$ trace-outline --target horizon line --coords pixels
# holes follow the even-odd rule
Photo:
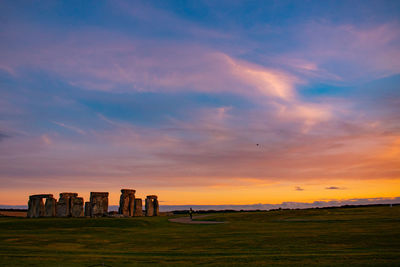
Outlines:
[[[293,202],[289,201],[276,204],[263,203],[245,204],[215,204],[209,205],[195,204],[160,205],[160,211],[184,210],[191,207],[197,209],[201,208],[211,210],[224,210],[228,209],[237,210],[268,210],[281,208],[290,209],[299,209],[323,207],[331,207],[347,205],[367,205],[390,204],[396,204],[400,203],[400,196],[398,197],[389,197],[367,198],[358,198],[338,200],[317,201],[309,202]],[[27,208],[27,205],[8,205],[0,204],[0,209]],[[109,211],[118,210],[119,205],[109,205]]]

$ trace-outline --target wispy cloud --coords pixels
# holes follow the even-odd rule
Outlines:
[[[161,8],[156,3],[102,2],[98,8],[103,11],[102,16],[75,20],[73,24],[67,23],[73,16],[58,18],[39,15],[41,6],[17,5],[4,2],[8,22],[0,27],[0,73],[3,82],[0,92],[0,150],[0,178],[3,186],[19,188],[23,184],[44,188],[57,178],[57,186],[73,186],[77,184],[109,186],[130,184],[151,188],[200,189],[233,195],[247,192],[247,200],[252,198],[254,189],[260,197],[276,192],[276,197],[291,196],[321,199],[314,194],[341,196],[347,194],[363,197],[382,181],[386,195],[394,195],[393,186],[399,178],[399,79],[395,76],[369,84],[365,82],[400,72],[399,49],[400,37],[398,16],[389,22],[387,12],[378,20],[365,23],[353,18],[334,21],[316,15],[303,17],[301,12],[289,23],[276,15],[278,11],[286,17],[287,9],[260,3],[256,10],[242,8],[246,3],[229,5],[229,12],[221,12],[218,3],[203,3],[210,12],[181,15],[187,9]],[[277,20],[265,20],[264,14],[274,14]],[[20,9],[36,18],[28,21]],[[252,19],[248,21],[236,20],[250,14]],[[73,14],[86,17],[87,11]],[[366,185],[355,186],[360,180]],[[305,192],[293,195],[293,190]],[[67,14],[57,10],[53,14]],[[189,7],[195,13],[196,7]]]
[[[235,58],[225,53],[192,45],[185,45],[166,43],[161,47],[159,42],[155,43],[132,39],[125,36],[117,36],[114,41],[103,42],[105,34],[100,32],[90,34],[90,39],[84,34],[79,32],[71,35],[63,44],[48,46],[46,50],[41,49],[34,54],[16,55],[8,64],[19,67],[32,65],[48,71],[55,72],[71,85],[84,89],[114,92],[199,92],[212,94],[225,93],[236,94],[245,97],[259,105],[267,107],[283,119],[299,120],[304,123],[304,131],[308,131],[314,124],[330,119],[332,115],[332,107],[327,104],[308,103],[299,97],[295,86],[306,83],[302,79],[286,71],[266,67]]]
[[[0,132],[0,141],[1,141],[6,138],[9,138],[10,136],[8,134]]]
[[[77,127],[69,125],[64,124],[64,123],[53,121],[53,123],[57,125],[65,128],[75,132],[82,135],[85,135],[86,133],[85,131]]]
[[[342,82],[347,81],[375,79],[398,73],[400,70],[400,64],[395,59],[400,57],[400,51],[399,47],[400,37],[399,25],[395,22],[360,27],[350,24],[341,24],[339,25],[328,22],[320,22],[314,21],[304,26],[303,30],[295,30],[299,33],[298,40],[305,45],[297,54],[291,54],[295,58],[301,58],[315,63],[326,71],[340,78]]]
[[[192,38],[201,39],[205,38],[209,40],[212,39],[231,39],[232,37],[229,33],[216,30],[201,26],[198,24],[188,19],[184,19],[170,12],[143,2],[142,3],[136,2],[135,3],[128,1],[118,1],[113,5],[113,9],[120,14],[143,23],[148,27],[155,27],[163,31],[185,36],[189,36]],[[161,24],[164,27],[160,27]]]
[[[326,187],[325,189],[330,190],[342,190],[347,189],[343,187],[331,186],[330,187]]]

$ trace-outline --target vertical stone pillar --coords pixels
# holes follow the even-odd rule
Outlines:
[[[107,192],[91,192],[90,196],[91,210],[91,217],[99,217],[106,216],[108,213],[108,197],[109,193]]]
[[[45,212],[44,216],[47,217],[55,217],[56,215],[56,203],[57,203],[56,199],[52,197],[48,197],[47,199],[46,197],[45,208]]]
[[[82,197],[75,197],[71,199],[72,208],[71,209],[71,216],[74,217],[83,217],[84,215],[84,208],[83,210],[84,201]]]
[[[31,196],[30,196],[28,201],[28,205],[27,216],[29,218],[33,218],[33,203],[31,199]]]
[[[152,199],[146,198],[145,201],[145,216],[153,216],[154,211],[153,202],[152,204]]]
[[[69,208],[69,200],[65,198],[61,198],[61,196],[56,204],[56,216],[59,217],[66,217],[68,216]]]
[[[135,195],[133,194],[129,199],[129,216],[134,216],[135,200]]]
[[[42,217],[44,214],[44,204],[42,198],[34,197],[31,196],[28,203],[28,217],[31,218],[35,218]]]
[[[60,193],[60,197],[58,203],[57,201],[56,209],[56,213],[57,217],[68,217],[72,216],[73,200],[73,199],[77,197],[79,195],[76,193],[71,193],[63,192],[65,193]]]
[[[43,198],[53,198],[53,195],[49,194],[41,194],[39,195],[31,195],[29,198],[28,204],[28,208],[27,217],[32,218],[44,217],[46,214],[45,206],[43,202]]]
[[[143,216],[142,203],[142,199],[136,198],[135,197],[134,204],[134,211],[133,216]]]
[[[158,216],[159,214],[159,206],[158,202],[157,197],[156,195],[150,195],[148,196],[147,197],[145,201],[146,215],[147,216]]]
[[[154,211],[153,216],[159,216],[159,203],[157,198],[155,198],[154,200],[153,198],[153,203]]]
[[[85,214],[83,214],[87,217],[90,217],[91,215],[91,203],[89,202],[85,202]]]
[[[121,214],[126,217],[134,216],[133,215],[135,194],[136,190],[130,189],[121,189],[120,203],[119,210],[119,214]]]

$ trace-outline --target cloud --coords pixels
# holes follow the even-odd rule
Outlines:
[[[53,121],[53,123],[57,125],[65,128],[75,132],[82,135],[85,135],[86,133],[85,131],[77,127],[69,125],[63,124],[65,123],[57,122]]]
[[[346,188],[334,186],[329,186],[331,187],[327,187],[324,189],[331,190],[343,190]]]
[[[41,139],[43,143],[47,145],[51,145],[53,143],[50,137],[46,134],[45,134],[41,136]]]
[[[35,45],[22,51],[9,51],[4,61],[12,69],[25,71],[30,68],[41,69],[54,74],[71,85],[80,89],[102,91],[117,93],[142,92],[167,93],[186,92],[198,92],[210,94],[233,94],[244,97],[255,104],[269,110],[284,120],[293,121],[300,121],[303,125],[303,131],[309,131],[314,125],[332,118],[334,109],[327,103],[319,104],[307,102],[298,96],[296,86],[307,82],[295,75],[280,69],[259,65],[231,56],[224,52],[192,44],[181,44],[170,42],[154,42],[135,39],[124,35],[112,34],[98,30],[89,32],[74,32],[55,43],[46,44],[46,49],[39,45]]]
[[[237,178],[255,179],[261,184],[283,181],[302,181],[340,179],[395,179],[399,177],[396,166],[399,162],[397,146],[398,142],[394,136],[383,134],[380,129],[365,125],[361,122],[350,122],[344,127],[341,121],[329,121],[304,133],[302,123],[285,122],[272,113],[241,110],[232,107],[192,109],[190,117],[181,119],[170,118],[156,127],[140,126],[98,114],[92,119],[104,124],[101,128],[88,130],[86,135],[71,136],[66,133],[48,133],[41,135],[39,143],[36,136],[13,138],[3,143],[3,149],[10,151],[7,156],[3,156],[1,167],[3,175],[9,177],[72,177],[77,176],[92,179],[96,177],[112,177],[121,181],[128,180],[160,186],[185,186],[189,185],[212,186],[231,183],[238,186],[249,183]]]
[[[0,70],[3,71],[7,72],[8,73],[13,76],[17,75],[16,74],[13,69],[7,66],[4,66],[0,65]]]
[[[4,184],[35,183],[44,186],[57,179],[59,185],[87,182],[107,185],[132,183],[143,186],[175,187],[234,188],[259,187],[288,182],[288,191],[305,181],[319,181],[319,189],[327,195],[335,186],[324,188],[325,184],[347,184],[340,181],[398,180],[400,173],[398,110],[398,80],[391,81],[393,94],[385,96],[386,84],[375,85],[373,94],[364,87],[349,97],[322,95],[317,98],[306,98],[301,89],[329,80],[329,85],[372,79],[399,72],[398,53],[399,26],[395,23],[362,26],[324,21],[296,24],[295,30],[276,28],[272,30],[287,35],[281,42],[294,41],[296,46],[268,51],[268,42],[258,41],[259,46],[248,46],[246,39],[237,50],[229,45],[205,44],[198,39],[230,39],[230,32],[226,35],[191,24],[164,11],[144,5],[143,14],[138,7],[123,2],[119,12],[133,21],[159,27],[164,35],[157,37],[136,32],[112,31],[108,28],[82,27],[60,31],[46,25],[8,23],[0,33],[3,41],[0,45],[1,74],[10,79],[0,97],[0,117],[9,138],[0,133],[1,149],[8,152],[0,155],[0,174]],[[180,38],[168,38],[177,28]],[[164,108],[154,98],[163,98]],[[366,95],[371,96],[369,102],[362,99]],[[307,193],[313,191],[307,183]]]
[[[285,100],[290,100],[294,98],[295,92],[293,86],[300,81],[296,78],[286,73],[261,67],[254,64],[250,64],[245,62],[238,61],[226,55],[220,55],[224,57],[230,68],[232,74],[237,77],[241,80],[257,89],[260,93],[266,95]]]
[[[31,52],[24,55],[15,55],[14,60],[8,60],[9,67],[16,68],[31,65],[51,72],[55,72],[72,85],[86,89],[119,92],[160,92],[195,91],[211,93],[225,92],[234,93],[255,98],[260,95],[286,100],[291,100],[295,94],[294,85],[299,82],[298,78],[282,71],[267,68],[236,59],[224,53],[194,46],[167,43],[163,45],[132,39],[122,36],[117,37],[115,41],[102,42],[103,36],[99,33],[89,39],[82,33],[77,33],[61,44],[47,46],[47,50],[40,50],[33,56]]]
[[[0,133],[0,143],[3,139],[8,138],[10,137],[8,134],[1,132]]]
[[[296,27],[297,39],[302,45],[298,52],[293,52],[285,55],[306,62],[313,62],[326,73],[338,77],[344,82],[361,80],[366,81],[400,73],[400,63],[397,59],[400,55],[399,42],[400,44],[400,33],[399,26],[397,22],[358,26],[350,24],[336,24],[329,22],[314,21],[300,27]],[[315,72],[317,68],[310,68],[311,72]]]
[[[113,9],[120,14],[136,21],[139,21],[144,24],[147,29],[152,28],[158,29],[158,30],[180,36],[187,36],[199,40],[206,39],[210,42],[210,39],[231,39],[232,37],[229,33],[215,30],[203,27],[196,23],[188,19],[184,19],[177,16],[172,13],[160,8],[157,8],[153,5],[137,2],[133,4],[129,1],[119,1],[111,5]]]
[[[295,189],[297,191],[304,191],[304,189],[298,186],[296,186]]]

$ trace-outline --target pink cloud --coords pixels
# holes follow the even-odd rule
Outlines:
[[[391,136],[381,136],[378,130],[371,128],[356,128],[350,132],[339,133],[336,123],[327,122],[324,126],[312,129],[306,133],[301,133],[303,124],[285,126],[278,117],[268,116],[268,124],[264,123],[263,114],[247,114],[239,118],[230,115],[230,109],[211,109],[200,113],[194,119],[197,124],[181,121],[170,121],[170,127],[156,131],[123,123],[115,122],[103,116],[103,120],[112,126],[110,130],[90,132],[90,136],[84,136],[77,140],[69,140],[55,134],[46,134],[41,137],[42,142],[38,142],[34,137],[24,138],[24,143],[16,138],[4,141],[3,147],[12,153],[4,157],[3,171],[14,165],[14,155],[19,157],[18,164],[24,166],[27,173],[35,174],[46,168],[50,175],[70,176],[79,173],[79,176],[116,176],[122,179],[138,177],[174,177],[182,179],[186,177],[223,177],[228,178],[241,176],[250,178],[303,179],[325,178],[358,176],[363,173],[362,177],[394,177],[390,173],[394,168],[382,169],[375,175],[368,173],[371,168],[384,164],[388,167],[395,164],[371,155],[371,151],[376,151],[390,145]],[[288,133],[276,131],[278,125]],[[31,146],[31,154],[26,151]],[[173,171],[163,172],[165,168]],[[225,166],[236,166],[229,169]],[[256,143],[262,144],[257,148]]]
[[[229,106],[219,108],[201,109],[191,117],[191,121],[170,120],[165,128],[152,129],[136,126],[111,119],[99,114],[99,120],[110,126],[98,131],[91,130],[74,138],[50,132],[39,136],[20,136],[4,139],[1,144],[1,149],[9,152],[0,156],[0,173],[3,185],[7,188],[29,185],[30,190],[44,190],[48,189],[53,191],[76,190],[78,184],[81,190],[113,190],[117,192],[121,185],[133,185],[137,189],[152,188],[184,188],[188,187],[209,188],[230,188],[234,190],[250,187],[277,185],[284,183],[293,184],[290,188],[301,182],[316,182],[330,185],[332,181],[345,180],[398,179],[400,174],[397,167],[400,163],[398,144],[399,137],[394,134],[383,134],[380,127],[375,127],[367,121],[349,122],[344,126],[341,121],[329,120],[304,132],[302,123],[285,122],[275,114],[250,112],[237,116]]]
[[[297,58],[301,60],[310,61],[325,72],[324,66],[329,69],[330,75],[339,76],[343,81],[376,79],[395,74],[400,72],[400,64],[398,58],[400,58],[400,51],[399,47],[400,37],[399,25],[396,23],[390,23],[361,28],[353,25],[333,25],[328,23],[312,22],[305,26],[299,32],[298,38],[302,48],[296,52],[286,55],[290,58]],[[336,63],[335,69],[328,66],[332,63]]]
[[[86,133],[85,131],[77,127],[60,122],[54,122],[56,121],[52,122],[57,125],[65,128],[80,134],[83,135],[87,134]]]
[[[348,112],[348,106],[342,103],[308,103],[298,97],[297,86],[308,82],[298,77],[297,73],[275,68],[270,68],[242,60],[223,52],[194,45],[152,42],[86,29],[85,31],[72,33],[60,41],[51,43],[38,43],[28,49],[14,50],[1,54],[6,68],[17,75],[28,68],[44,70],[55,74],[63,80],[83,89],[117,92],[136,91],[168,92],[181,91],[197,91],[211,93],[233,93],[247,98],[262,108],[256,111],[251,110],[238,114],[229,106],[195,110],[190,122],[170,118],[168,126],[155,130],[114,121],[100,114],[98,119],[110,126],[104,130],[84,130],[60,121],[54,122],[58,125],[81,134],[75,140],[52,132],[4,139],[1,144],[3,149],[9,152],[0,156],[0,169],[5,184],[29,182],[34,177],[42,187],[56,178],[60,187],[84,181],[87,186],[95,184],[105,186],[134,183],[143,186],[161,185],[167,187],[180,187],[189,185],[216,186],[231,183],[236,185],[256,181],[260,184],[267,184],[279,181],[295,181],[343,179],[399,179],[397,167],[400,161],[390,152],[397,134],[382,134],[382,127],[370,127],[371,120],[361,118],[339,121],[337,115]],[[338,57],[342,61],[350,60],[360,65],[364,55],[379,48],[383,50],[378,53],[371,53],[371,61],[366,65],[374,72],[396,71],[397,63],[372,66],[382,56],[396,55],[397,51],[391,44],[397,39],[394,29],[390,26],[361,31],[351,27],[316,27],[316,31],[307,33],[312,37],[304,54],[304,61],[299,54],[294,55],[291,64],[302,71],[314,74],[320,72],[325,61],[339,56],[341,49],[348,58]],[[373,45],[363,45],[368,41]],[[315,33],[322,33],[321,38]]]
[[[163,44],[132,39],[122,36],[100,31],[94,31],[88,34],[82,32],[72,33],[63,41],[41,47],[33,47],[38,51],[25,53],[20,53],[11,60],[5,61],[14,69],[29,66],[55,73],[70,84],[84,89],[114,91],[112,92],[131,91],[170,92],[179,91],[197,91],[211,93],[232,93],[241,95],[264,106],[274,107],[276,113],[285,118],[304,121],[305,127],[312,127],[315,123],[331,118],[330,108],[327,104],[313,105],[306,103],[298,98],[296,87],[307,82],[286,71],[266,67],[234,58],[224,53],[193,45],[182,45],[167,43]]]

